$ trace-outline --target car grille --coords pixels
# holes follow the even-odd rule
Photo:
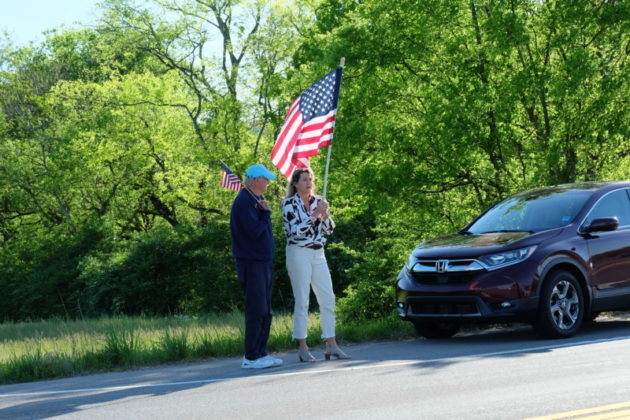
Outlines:
[[[423,284],[433,285],[448,284],[462,284],[470,282],[478,273],[434,273],[412,272],[413,279],[417,282]]]
[[[451,260],[443,259],[441,260],[416,260],[411,269],[412,271],[422,273],[461,273],[466,272],[468,273],[483,270],[484,268],[477,260],[471,259]]]
[[[410,306],[414,315],[431,315],[435,314],[440,315],[462,315],[479,314],[480,312],[475,302],[466,301],[456,302],[429,302],[415,301],[417,302],[410,301]]]

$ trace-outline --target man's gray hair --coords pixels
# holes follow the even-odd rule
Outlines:
[[[253,177],[251,177],[245,176],[245,180],[244,183],[246,187],[250,187],[248,186],[253,182],[255,178]]]

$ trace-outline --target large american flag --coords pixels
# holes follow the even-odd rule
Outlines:
[[[243,186],[241,181],[225,164],[221,162],[221,167],[222,165],[223,170],[221,178],[220,186],[237,192],[241,190]]]
[[[331,145],[335,123],[342,68],[339,67],[326,75],[306,90],[297,98],[292,103],[286,115],[284,123],[277,139],[271,155],[272,162],[286,178],[290,177],[295,167],[308,167],[310,157],[318,154],[320,148]]]

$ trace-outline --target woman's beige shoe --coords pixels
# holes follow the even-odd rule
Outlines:
[[[351,356],[350,356],[342,351],[338,346],[329,346],[327,343],[326,348],[326,350],[324,355],[326,360],[330,360],[331,358],[342,359],[351,359]]]
[[[300,348],[299,350],[298,348],[298,355],[300,362],[309,362],[311,363],[316,362],[316,358],[309,352],[311,351],[305,350]]]

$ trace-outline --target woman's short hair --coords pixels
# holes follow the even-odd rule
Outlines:
[[[296,168],[291,176],[288,181],[287,186],[286,198],[293,196],[297,191],[297,190],[294,184],[298,182],[302,174],[306,173],[310,174],[312,180],[314,181],[315,177],[313,171],[308,167],[306,168]],[[315,192],[314,186],[310,193],[314,194]]]

